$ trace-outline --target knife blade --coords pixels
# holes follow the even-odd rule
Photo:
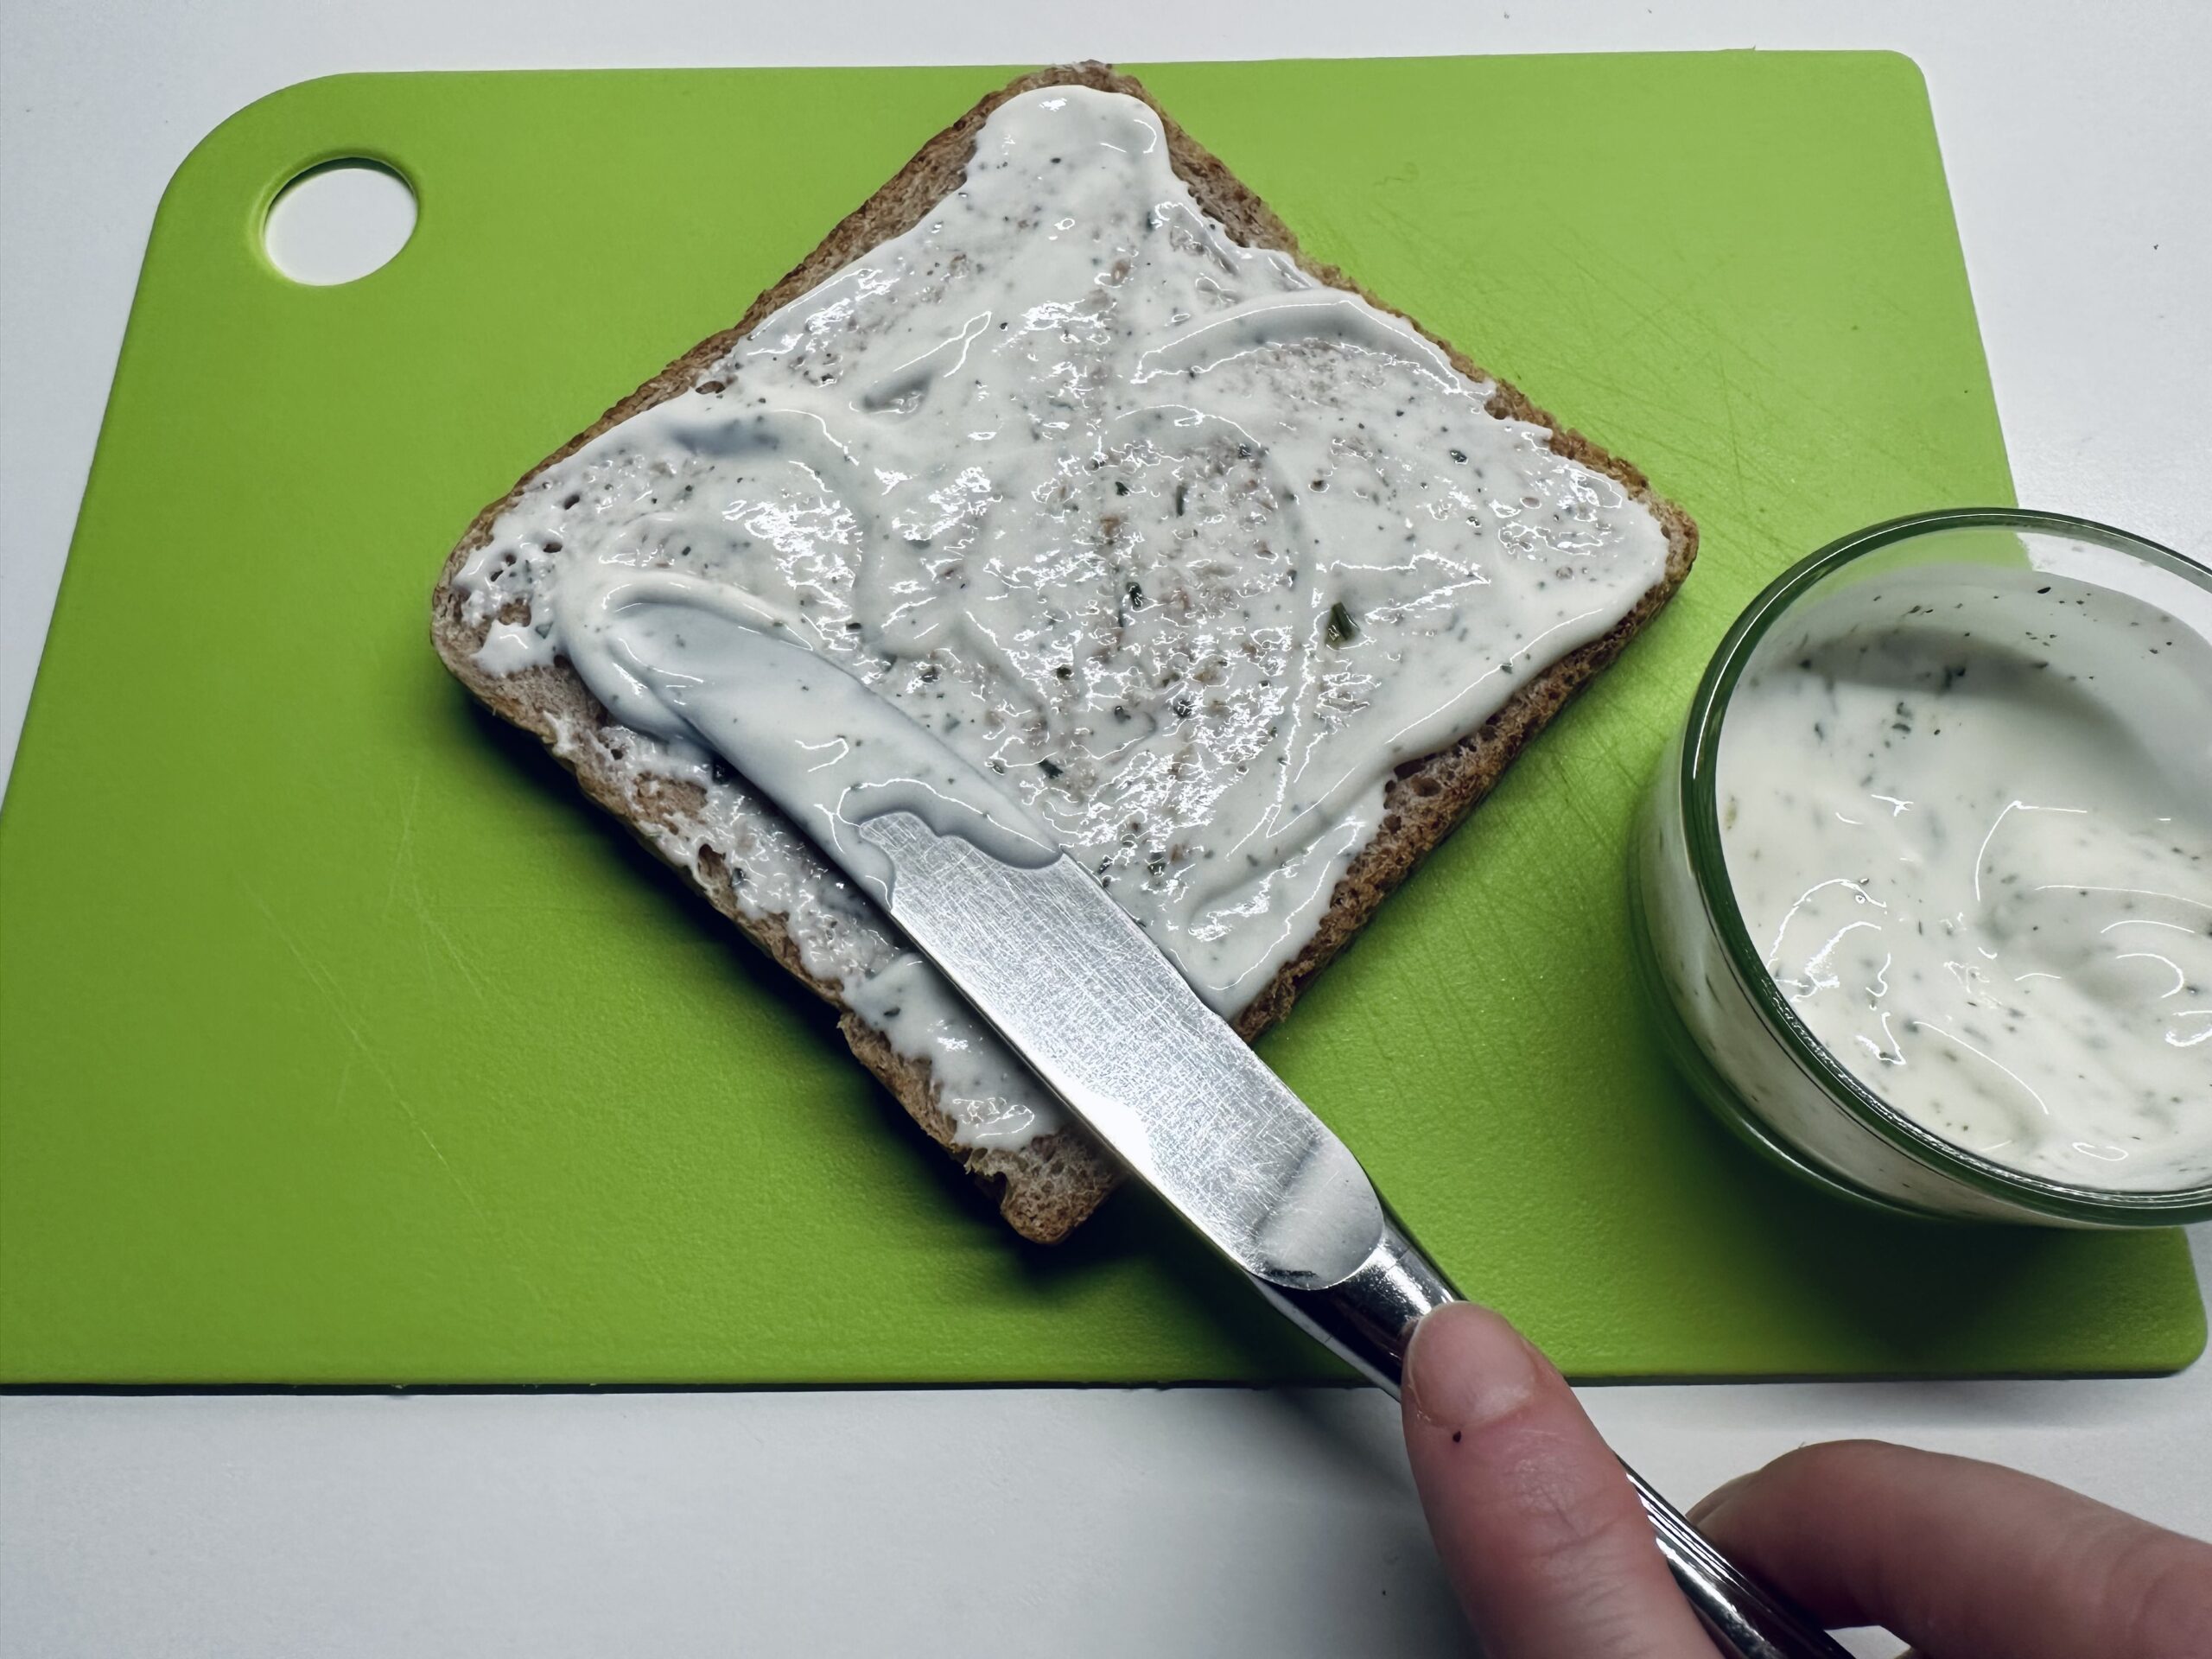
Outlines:
[[[1378,1383],[1395,1393],[1413,1323],[1454,1292],[1391,1220],[1357,1159],[1212,1011],[1086,870],[1065,854],[1038,868],[1011,866],[959,835],[939,835],[912,811],[893,810],[861,821],[856,833],[888,861],[887,914],[1038,1076],[1125,1163],[1290,1316]]]
[[[704,609],[666,582],[608,594],[604,614],[621,659],[638,683],[771,799],[849,875],[1034,1073],[1113,1152],[1292,1320],[1395,1397],[1414,1326],[1458,1293],[1390,1213],[1352,1153],[1201,999],[1172,963],[1015,796],[838,666],[717,601]],[[1844,1652],[1804,1615],[1736,1568],[1634,1471],[1627,1471],[1675,1580],[1712,1631],[1745,1659],[1845,1659]]]
[[[1414,1325],[1458,1294],[1392,1217],[1351,1152],[1198,996],[1163,955],[1089,874],[1065,853],[1041,867],[1009,864],[958,834],[940,834],[912,810],[893,810],[859,820],[855,833],[889,864],[884,906],[890,917],[1060,1100],[1289,1318],[1395,1396]],[[1746,1659],[1829,1659],[1844,1650],[1730,1563],[1633,1470],[1627,1471],[1672,1572],[1707,1626]]]

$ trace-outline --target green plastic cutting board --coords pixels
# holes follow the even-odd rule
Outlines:
[[[1004,70],[959,69],[346,77],[284,91],[226,122],[181,167],[161,207],[0,832],[0,1376],[18,1381],[873,1382],[1300,1378],[1337,1374],[1140,1194],[1125,1193],[1058,1251],[1023,1245],[842,1051],[829,1020],[596,811],[535,747],[479,715],[430,654],[425,601],[442,556],[480,505],[665,360],[728,321]],[[2204,1319],[2181,1239],[1908,1224],[1844,1207],[1753,1161],[1663,1071],[1630,978],[1622,861],[1630,804],[1726,622],[1774,571],[1837,532],[1914,507],[2010,499],[2007,471],[1922,80],[1896,56],[1737,54],[1165,67],[1141,71],[1167,107],[1266,195],[1307,242],[1629,457],[1702,521],[1705,550],[1682,596],[1400,894],[1266,1048],[1453,1273],[1585,1376],[2161,1370],[2199,1351]],[[419,226],[393,264],[350,287],[296,287],[264,262],[257,230],[273,194],[307,165],[349,154],[384,159],[418,190]]]

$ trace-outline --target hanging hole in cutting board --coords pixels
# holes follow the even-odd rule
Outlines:
[[[356,281],[386,264],[406,245],[415,226],[418,210],[413,188],[399,173],[385,165],[362,158],[346,158],[320,164],[299,174],[281,190],[264,217],[262,240],[270,260],[283,276],[305,285],[332,286]]]

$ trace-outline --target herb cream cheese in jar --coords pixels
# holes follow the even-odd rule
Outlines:
[[[1932,514],[1862,531],[1803,562],[1757,599],[1724,641],[1662,765],[1637,834],[1634,872],[1642,961],[1683,1066],[1726,1122],[1775,1157],[1851,1195],[1923,1212],[2074,1224],[2171,1224],[2212,1216],[2212,575],[2177,554],[2105,527],[2046,515],[1991,510]]]

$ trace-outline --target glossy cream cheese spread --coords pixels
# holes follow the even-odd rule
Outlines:
[[[1804,606],[1777,624],[1731,696],[1722,729],[1716,785],[1727,874],[1753,944],[1809,1032],[1872,1092],[1946,1140],[2015,1169],[2071,1185],[2123,1190],[2167,1190],[2212,1181],[2212,638],[2146,600],[2055,572],[1952,563],[1877,576]]]
[[[970,1144],[1017,1144],[1060,1124],[1059,1111],[832,868],[748,786],[743,729],[772,730],[788,697],[832,695],[797,652],[868,689],[839,751],[849,761],[864,727],[877,756],[927,741],[988,772],[1014,804],[997,819],[1078,855],[1218,1011],[1238,1012],[1310,938],[1344,868],[1376,834],[1390,772],[1473,732],[1529,675],[1613,627],[1662,577],[1668,550],[1657,519],[1610,478],[1551,453],[1544,429],[1486,414],[1488,394],[1402,321],[1229,238],[1173,173],[1157,118],[1128,97],[1060,87],[1017,97],[988,118],[963,185],[923,219],[766,320],[679,394],[612,429],[532,481],[461,575],[471,620],[492,623],[479,663],[496,674],[566,659],[627,730],[563,733],[564,744],[604,743],[624,779],[688,778],[707,795],[696,826],[662,836],[671,857],[723,861],[753,913],[782,917],[810,969],[908,1055],[931,1060],[943,1106]]]

